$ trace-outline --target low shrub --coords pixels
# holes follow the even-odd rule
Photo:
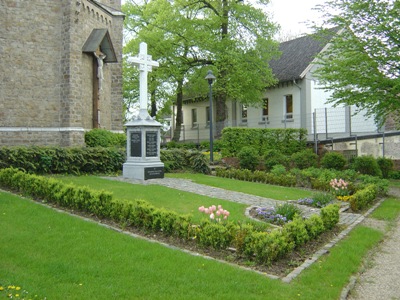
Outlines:
[[[289,157],[279,151],[274,149],[270,149],[264,153],[264,163],[266,171],[271,171],[275,165],[281,165],[285,167],[285,168],[288,167],[289,163]]]
[[[366,156],[362,156],[356,157],[351,165],[351,168],[360,173],[373,176],[382,177],[382,172],[378,164],[376,159],[370,155]]]
[[[344,155],[338,152],[327,152],[322,158],[320,162],[321,166],[322,167],[328,169],[343,170],[347,162],[347,160],[344,156]]]
[[[293,167],[300,169],[304,169],[312,167],[317,167],[318,165],[318,155],[314,153],[311,149],[306,149],[301,151],[300,151],[291,155],[291,160]]]
[[[205,221],[200,226],[197,235],[197,239],[200,246],[205,247],[211,247],[216,250],[228,248],[234,240],[233,231],[232,229],[233,225],[232,223],[220,223]]]
[[[301,216],[297,215],[296,215],[293,220],[292,222],[287,223],[284,227],[284,231],[287,235],[289,237],[289,241],[292,241],[296,247],[300,246],[307,242],[310,238],[307,231],[305,222],[303,220]]]
[[[362,189],[357,191],[356,193],[351,196],[349,200],[351,209],[355,211],[358,211],[366,208],[372,204],[375,199],[377,195],[377,186],[373,184],[371,184],[366,186],[366,187]]]
[[[91,147],[113,147],[126,148],[126,135],[123,133],[114,133],[110,131],[104,129],[100,129],[96,128],[98,129],[93,129],[85,133],[85,140],[86,146]]]
[[[181,170],[188,170],[197,172],[205,174],[210,174],[207,157],[202,153],[198,151],[192,151],[181,149],[175,149],[171,150],[160,150],[160,159],[164,164],[164,168],[165,172],[171,172]]]
[[[375,186],[377,192],[377,196],[386,196],[388,192],[389,188],[389,181],[386,179],[382,179],[374,176],[366,175],[359,175],[355,183],[355,189],[356,191],[361,190],[368,186],[372,184],[373,185]]]
[[[245,250],[246,255],[251,259],[252,259],[254,255],[257,262],[262,263],[269,264],[273,261],[283,256],[294,248],[294,243],[290,241],[283,231],[276,229],[270,233],[264,232],[253,232],[250,237]]]
[[[259,163],[259,159],[257,150],[252,147],[246,146],[239,151],[238,155],[240,166],[243,169],[247,169],[253,171],[254,171],[256,167]]]
[[[310,238],[313,239],[317,237],[322,233],[325,231],[325,227],[323,221],[321,217],[315,214],[314,214],[304,221],[307,232]]]
[[[394,165],[393,161],[390,159],[382,157],[378,157],[376,161],[382,173],[383,178],[389,178],[389,174],[393,171]]]
[[[280,164],[278,164],[273,166],[271,171],[269,172],[272,174],[276,176],[281,176],[286,174],[287,172],[286,168],[284,168],[286,167]]]
[[[322,208],[320,213],[323,224],[326,229],[329,230],[336,226],[336,225],[339,221],[339,206],[335,204],[331,204],[327,206]]]

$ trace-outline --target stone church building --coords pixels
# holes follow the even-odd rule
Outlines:
[[[96,128],[102,128],[113,131],[121,131],[123,122],[122,107],[122,34],[124,16],[121,11],[121,0],[0,0],[0,146],[19,145],[40,145],[73,146],[84,145],[84,132]]]

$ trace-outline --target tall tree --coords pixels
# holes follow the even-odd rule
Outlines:
[[[359,110],[365,111],[367,116],[373,116],[377,124],[381,125],[389,118],[395,118],[398,126],[400,119],[400,25],[400,0],[330,0],[318,9],[324,12],[326,20],[322,27],[338,26],[342,30],[330,42],[330,46],[321,56],[319,62],[321,68],[316,73],[325,89],[333,91],[332,95],[328,102],[338,105],[356,105]]]
[[[183,95],[205,95],[207,90],[207,83],[204,79],[208,69],[212,69],[217,78],[214,86],[215,92],[217,121],[222,127],[227,117],[226,104],[227,99],[234,99],[246,104],[261,102],[261,94],[265,87],[276,82],[267,62],[273,57],[278,55],[277,43],[272,39],[278,27],[269,21],[266,15],[261,9],[237,0],[151,0],[137,4],[132,0],[123,7],[127,17],[127,28],[135,33],[135,38],[146,41],[153,50],[152,54],[159,59],[164,81],[169,81],[175,88],[177,113],[175,139],[179,139]],[[259,4],[267,5],[267,0]]]

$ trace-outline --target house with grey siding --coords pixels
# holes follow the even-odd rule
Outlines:
[[[344,136],[377,131],[376,125],[372,119],[367,118],[361,113],[353,115],[355,109],[351,107],[340,107],[334,108],[326,103],[330,93],[321,89],[314,74],[318,67],[316,56],[324,51],[325,47],[329,47],[328,43],[323,43],[312,35],[306,35],[280,44],[281,57],[270,62],[270,66],[279,83],[274,86],[266,88],[260,106],[248,107],[233,99],[226,103],[228,108],[228,117],[224,126],[242,126],[252,128],[306,128],[309,135],[309,140],[313,140],[316,134],[322,138],[336,136]],[[181,135],[181,140],[200,141],[209,139],[209,115],[208,111],[209,105],[208,96],[203,98],[189,99],[184,100],[183,111],[183,131]]]

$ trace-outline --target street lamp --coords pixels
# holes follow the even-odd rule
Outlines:
[[[212,164],[213,160],[213,125],[212,121],[213,117],[212,108],[212,84],[213,82],[216,78],[213,74],[211,70],[209,70],[206,77],[204,78],[208,81],[209,87],[209,119],[210,125],[209,123],[210,129],[210,161]]]

